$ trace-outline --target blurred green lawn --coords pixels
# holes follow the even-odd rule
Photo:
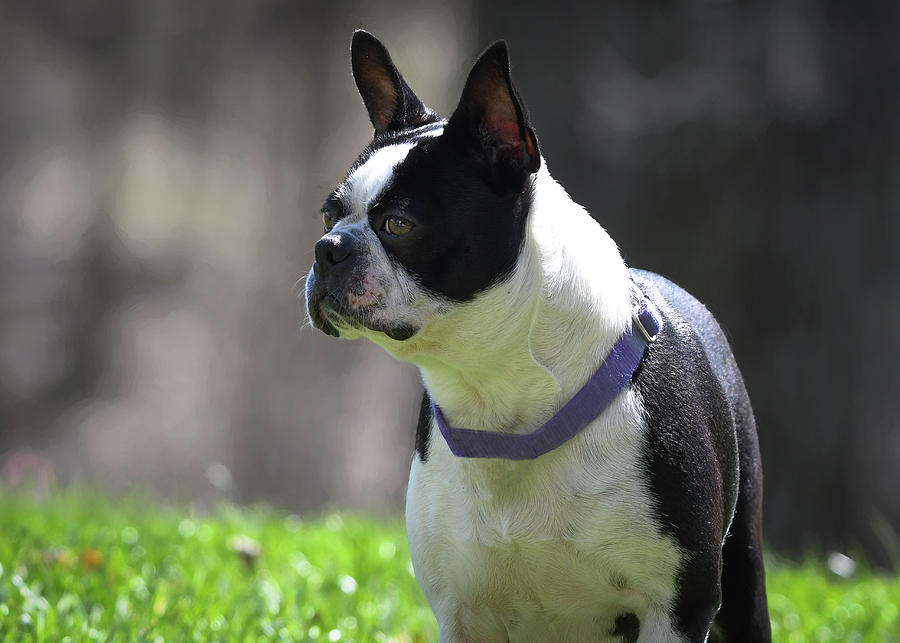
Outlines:
[[[98,494],[69,491],[38,501],[20,493],[0,492],[0,641],[396,641],[436,641],[436,624],[413,577],[402,523],[337,512],[303,519],[264,508],[237,508],[227,504],[202,515],[134,498],[117,502]],[[773,558],[768,567],[769,597],[775,641],[900,641],[900,576],[886,577],[863,571],[846,580],[828,571],[823,563],[811,561],[798,566]]]

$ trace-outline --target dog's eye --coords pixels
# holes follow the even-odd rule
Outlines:
[[[407,234],[415,225],[409,220],[403,217],[395,215],[390,215],[385,220],[384,227],[385,231],[394,236],[401,236]]]
[[[332,215],[328,209],[322,210],[322,215],[325,232],[329,232],[333,227],[337,221]]]

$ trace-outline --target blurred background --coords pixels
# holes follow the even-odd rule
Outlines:
[[[500,36],[510,43],[515,81],[528,105],[552,173],[617,239],[629,264],[662,272],[695,293],[717,315],[731,340],[755,406],[766,475],[765,536],[771,546],[790,555],[810,549],[861,552],[879,565],[900,565],[900,336],[894,328],[900,308],[900,4],[834,1],[634,3],[514,4],[450,0],[431,6],[416,2],[230,0],[196,1],[4,0],[0,12],[0,469],[8,484],[25,476],[102,486],[114,493],[148,489],[176,502],[226,495],[240,502],[264,501],[298,512],[332,505],[395,514],[402,507],[421,385],[416,372],[365,343],[337,342],[307,327],[299,293],[321,228],[318,207],[372,133],[350,75],[348,49],[352,28],[364,27],[383,39],[412,87],[432,108],[449,115],[476,54]]]

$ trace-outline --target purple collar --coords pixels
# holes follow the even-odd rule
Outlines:
[[[625,331],[597,371],[566,405],[541,427],[528,434],[510,434],[452,427],[448,425],[441,409],[432,401],[432,412],[440,431],[455,456],[470,458],[498,458],[512,460],[534,459],[557,448],[575,436],[600,415],[628,383],[639,366],[649,345],[656,339],[662,327],[662,318],[651,302],[642,297],[634,313],[632,327]]]

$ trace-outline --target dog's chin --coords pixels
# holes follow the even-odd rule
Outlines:
[[[307,311],[311,325],[328,335],[334,337],[340,337],[339,327],[341,324],[342,315],[341,317],[336,300],[330,294],[323,292],[319,292],[314,295],[307,293]]]
[[[391,339],[398,341],[405,341],[410,339],[418,332],[417,329],[410,325],[404,324],[390,327],[381,331]]]
[[[334,337],[351,339],[356,337],[369,335],[373,333],[382,334],[395,341],[405,341],[413,337],[418,329],[408,324],[402,323],[389,325],[369,322],[355,316],[332,295],[326,291],[309,304],[309,315],[312,325],[328,335]]]

